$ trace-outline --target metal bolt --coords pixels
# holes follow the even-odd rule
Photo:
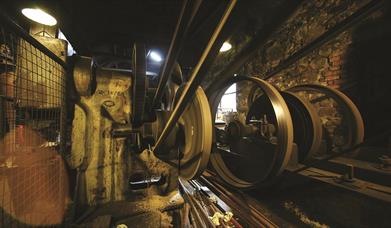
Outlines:
[[[354,178],[354,166],[350,164],[346,164],[347,168],[348,168],[347,179],[349,180],[353,180]]]

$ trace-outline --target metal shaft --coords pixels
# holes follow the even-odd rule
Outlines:
[[[158,86],[156,92],[154,96],[153,101],[151,108],[156,108],[161,100],[165,87],[170,76],[173,70],[175,63],[180,52],[187,34],[187,31],[194,17],[200,6],[201,0],[193,1],[195,0],[184,0],[183,4],[179,18],[173,35],[167,55],[164,62],[163,67],[161,72]]]
[[[206,95],[209,97],[221,86],[223,82],[230,78],[247,62],[254,57],[270,38],[276,30],[278,28],[283,24],[300,4],[303,0],[297,1],[287,1],[287,6],[279,12],[279,14],[274,16],[273,22],[266,24],[262,31],[258,31],[256,36],[236,55],[235,55],[233,60],[229,62],[223,70],[219,73],[213,77],[213,81],[207,87],[205,91]]]
[[[202,80],[197,80],[197,77],[200,77],[198,73],[207,57],[212,47],[218,36],[234,7],[237,1],[238,0],[230,0],[223,15],[222,16],[210,39],[197,64],[193,70],[189,82],[185,86],[183,92],[180,97],[178,102],[169,118],[167,123],[155,145],[154,149],[154,153],[158,153],[160,147],[165,141],[181,115],[185,109],[190,99],[192,99],[195,92]]]
[[[349,148],[345,149],[340,152],[329,155],[319,160],[315,160],[311,162],[308,163],[302,167],[292,171],[292,173],[298,173],[305,170],[315,166],[316,165],[322,162],[331,160],[332,159],[339,157],[342,155],[352,152],[364,146],[370,145],[382,139],[384,139],[384,137],[389,137],[391,133],[391,130],[388,130],[384,132],[363,142],[355,145]]]

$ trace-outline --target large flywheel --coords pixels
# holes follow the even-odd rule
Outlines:
[[[315,154],[320,150],[322,140],[323,132],[321,121],[314,107],[305,99],[292,92],[286,91],[281,91],[281,94],[287,104],[292,117],[294,133],[294,141],[297,147],[297,152],[298,162],[304,163],[312,159]]]
[[[360,113],[358,109],[351,99],[341,92],[335,89],[321,85],[315,84],[306,84],[293,87],[287,90],[293,92],[303,99],[307,100],[316,111],[326,132],[333,140],[328,142],[327,152],[337,152],[341,150],[346,149],[355,145],[362,143],[364,138],[364,124]]]
[[[132,58],[132,89],[130,90],[132,99],[132,106],[131,119],[133,126],[137,128],[141,126],[143,122],[144,113],[145,109],[146,93],[148,87],[147,83],[146,72],[146,55],[145,46],[140,43],[135,43],[133,47]]]
[[[179,165],[180,171],[179,175],[183,178],[190,179],[197,177],[203,173],[208,163],[212,145],[212,119],[208,101],[206,96],[201,87],[199,87],[193,99],[187,107],[178,122],[178,128],[181,129],[179,133],[184,135],[178,138],[178,140],[182,140],[182,147],[180,153],[183,157],[177,162]]]
[[[202,88],[200,86],[196,91],[193,99],[188,104],[184,112],[181,116],[158,155],[160,159],[178,168],[178,175],[185,179],[192,179],[201,175],[207,166],[212,146],[212,119],[208,100]],[[156,141],[163,129],[171,113],[171,111],[162,110],[157,112],[157,119],[151,126],[153,134],[149,136],[154,141]],[[180,97],[181,89],[179,89],[175,97]],[[153,146],[154,142],[151,143]]]
[[[214,142],[216,147],[213,152],[210,160],[214,169],[221,178],[229,184],[238,188],[249,188],[267,184],[282,172],[287,165],[291,155],[293,143],[293,130],[291,117],[287,106],[278,90],[265,81],[254,77],[234,77],[226,82],[221,90],[211,96],[209,100],[212,107],[213,117],[218,113],[219,104],[225,92],[232,84],[246,82],[253,84],[261,89],[263,94],[262,99],[263,106],[258,108],[248,107],[245,117],[227,121],[224,129],[217,127],[214,128]]]
[[[214,148],[211,158],[212,167],[221,178],[231,186],[239,188],[249,188],[272,183],[287,166],[289,161],[291,165],[304,164],[315,159],[320,159],[328,153],[335,153],[359,144],[363,141],[364,128],[361,116],[357,108],[351,100],[340,91],[321,85],[302,85],[293,87],[285,91],[278,91],[275,87],[263,80],[251,77],[234,77],[226,82],[218,91],[210,95],[209,100],[212,109],[214,120]],[[226,92],[232,84],[236,84],[236,90],[232,101],[236,107],[230,105],[231,111],[224,110],[224,96],[230,96],[232,92]]]

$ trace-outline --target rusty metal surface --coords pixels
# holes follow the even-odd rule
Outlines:
[[[141,129],[133,128],[130,118],[132,113],[131,107],[133,102],[130,92],[133,82],[130,72],[105,68],[97,68],[88,74],[95,74],[96,82],[96,88],[91,95],[81,96],[79,101],[75,106],[74,116],[72,128],[72,148],[68,163],[71,168],[77,169],[78,173],[76,204],[80,207],[89,208],[79,217],[78,222],[88,222],[95,217],[108,215],[120,217],[135,218],[138,214],[154,213],[171,221],[169,216],[165,214],[165,210],[172,210],[182,206],[183,198],[177,193],[177,186],[178,172],[177,168],[170,165],[154,156],[149,150],[139,151],[135,148],[140,142],[140,135],[147,135],[154,138],[158,137],[159,130],[164,126],[164,118],[158,114],[155,122],[146,125]],[[131,188],[130,182],[135,183],[141,182],[146,183],[156,177],[162,178],[158,183],[145,184],[145,188]],[[74,81],[79,81],[76,77]]]
[[[85,191],[86,198],[82,200],[82,203],[90,205],[125,199],[125,194],[127,186],[127,172],[129,168],[125,149],[127,148],[125,144],[126,138],[111,138],[111,132],[115,124],[124,124],[129,123],[130,104],[130,98],[127,92],[132,83],[129,75],[96,69],[96,91],[90,96],[81,96],[80,101],[76,106],[72,130],[72,149],[69,164],[74,168],[78,168],[82,175],[81,180],[85,186],[82,187]],[[83,74],[74,74],[75,82],[84,80],[86,74],[91,75],[94,73],[83,70]],[[86,92],[88,87],[84,83],[82,92]],[[76,77],[82,76],[81,80]]]
[[[78,56],[76,56],[76,62],[73,71],[73,77],[74,83],[77,93],[81,96],[89,96],[93,94],[96,86],[96,81],[94,71],[94,67],[92,59],[88,57]]]
[[[37,35],[33,35],[34,38],[41,43],[46,47],[53,53],[61,59],[62,61],[67,62],[67,48],[68,42],[64,40],[59,39],[45,36]]]

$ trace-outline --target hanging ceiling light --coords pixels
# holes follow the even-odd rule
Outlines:
[[[160,54],[155,51],[151,51],[149,54],[149,56],[153,61],[157,62],[161,62],[163,59]]]
[[[57,24],[57,20],[54,17],[40,9],[36,8],[25,8],[23,9],[22,10],[22,14],[31,20],[32,20],[38,23],[49,26],[52,26]]]
[[[228,42],[224,42],[221,48],[220,47],[220,52],[225,52],[231,49],[232,47],[232,45]]]

